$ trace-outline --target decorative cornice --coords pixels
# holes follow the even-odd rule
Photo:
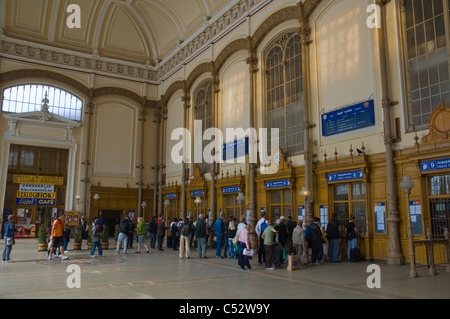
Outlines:
[[[45,48],[41,47],[37,44],[24,44],[17,40],[5,37],[0,39],[0,56],[18,58],[41,64],[68,68],[79,71],[81,70],[90,73],[105,74],[103,75],[113,76],[124,79],[128,79],[158,84],[158,72],[152,69],[150,64],[141,65],[130,63],[113,61],[110,59],[102,58],[95,54],[89,55],[76,52],[71,52],[57,48]]]

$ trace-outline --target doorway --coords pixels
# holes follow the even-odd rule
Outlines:
[[[104,221],[104,225],[107,225],[109,229],[109,234],[110,236],[114,236],[115,226],[120,223],[121,218],[124,217],[123,214],[123,210],[101,210],[101,215]]]

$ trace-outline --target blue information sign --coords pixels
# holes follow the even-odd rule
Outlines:
[[[249,153],[249,137],[245,137],[245,138],[228,143],[223,144],[222,151],[222,155],[223,161],[231,160],[243,157],[245,157],[245,155]]]
[[[363,178],[363,174],[362,170],[356,170],[358,171],[343,172],[339,173],[335,173],[327,174],[327,182],[343,181]]]
[[[285,187],[289,187],[290,185],[290,184],[289,180],[285,179],[287,180],[272,181],[266,182],[266,189],[274,188]]]
[[[422,172],[427,171],[439,170],[444,169],[449,169],[450,167],[450,159],[440,159],[442,160],[437,160],[421,162],[420,165],[420,169]]]
[[[362,128],[375,125],[374,108],[374,100],[370,100],[355,105],[346,107],[332,112],[326,113],[321,116],[322,126],[322,136],[329,136]]]
[[[204,194],[203,190],[197,190],[195,191],[191,191],[191,196],[200,196],[204,195]]]
[[[235,186],[231,187],[223,187],[222,189],[222,193],[235,193],[240,191],[240,188],[238,186]]]
[[[171,194],[166,194],[165,198],[167,199],[172,198],[176,198],[176,193],[169,193]]]

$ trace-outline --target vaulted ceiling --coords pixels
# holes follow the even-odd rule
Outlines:
[[[126,61],[145,64],[150,63],[154,65],[176,50],[178,46],[201,30],[208,21],[228,8],[237,1],[221,0],[0,0],[6,2],[6,16],[4,34],[9,37],[49,46]],[[69,15],[66,11],[69,4],[78,4],[81,9],[81,28],[69,29],[65,23]]]

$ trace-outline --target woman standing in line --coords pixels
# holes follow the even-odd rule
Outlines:
[[[4,245],[2,261],[2,263],[8,263],[12,262],[10,258],[10,254],[14,243],[14,225],[13,220],[14,218],[12,214],[8,216],[8,220],[5,226]]]
[[[254,271],[255,269],[251,267],[248,256],[247,256],[243,254],[244,250],[244,249],[251,250],[251,243],[249,239],[249,230],[251,227],[250,223],[244,227],[245,228],[240,231],[239,236],[238,244],[239,252],[239,263],[241,267],[241,270],[247,270]],[[247,266],[247,269],[243,266]]]

